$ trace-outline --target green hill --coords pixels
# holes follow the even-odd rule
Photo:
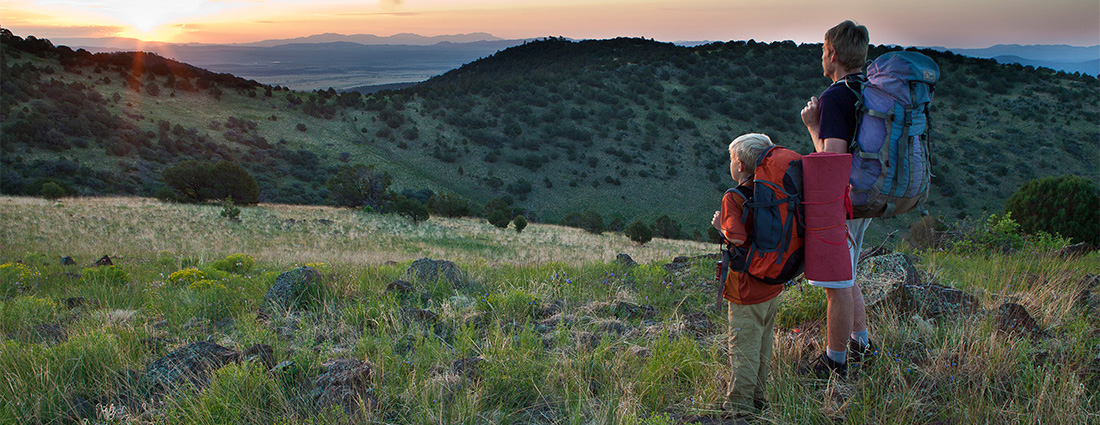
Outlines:
[[[806,99],[821,92],[828,82],[820,75],[820,45],[742,42],[716,43],[690,48],[636,38],[576,42],[554,38],[523,44],[469,64],[411,88],[367,95],[329,91],[299,92],[209,72],[153,55],[140,53],[90,54],[29,37],[22,39],[4,29],[0,101],[2,161],[0,191],[7,194],[37,194],[44,182],[54,180],[75,194],[152,194],[161,186],[160,171],[188,159],[232,160],[256,176],[264,202],[315,204],[331,203],[324,184],[340,166],[364,162],[392,174],[395,189],[454,193],[480,204],[507,195],[539,221],[556,222],[571,212],[593,211],[628,222],[668,215],[683,227],[685,237],[704,235],[721,192],[732,184],[726,170],[725,144],[742,132],[766,132],[777,142],[807,154],[811,148],[798,114]],[[928,209],[949,219],[1000,211],[1006,199],[1027,179],[1074,173],[1100,184],[1096,171],[1100,136],[1100,99],[1095,78],[923,50],[941,65],[943,76],[934,100],[934,189]],[[915,216],[879,222],[876,232],[906,226]],[[894,48],[873,47],[872,57]]]

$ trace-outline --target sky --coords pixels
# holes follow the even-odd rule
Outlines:
[[[644,37],[664,41],[792,40],[801,43],[819,43],[825,30],[847,18],[868,26],[872,44],[977,48],[1000,44],[1064,44],[1082,46],[1100,45],[1100,2],[1093,0],[949,0],[859,2],[859,7],[817,0],[336,0],[0,0],[0,25],[20,36],[34,35],[41,38],[124,37],[179,43],[244,43],[272,39],[285,39],[324,33],[391,35],[406,32],[429,36],[485,32],[504,39],[561,36],[578,39],[598,39],[618,37]]]

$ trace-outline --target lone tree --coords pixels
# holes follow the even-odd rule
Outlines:
[[[522,215],[517,215],[513,220],[514,225],[517,233],[522,232],[528,223],[526,218]]]
[[[337,205],[354,208],[361,207],[370,207],[378,211],[385,194],[392,182],[391,176],[387,173],[362,164],[356,164],[349,166],[340,166],[336,174],[328,180],[327,185],[331,197]]]
[[[190,160],[165,169],[162,173],[162,178],[166,186],[171,188],[178,194],[177,199],[184,202],[203,202],[214,199],[225,199],[231,196],[238,205],[255,205],[259,199],[259,186],[252,175],[235,163],[228,161],[213,162]]]
[[[1100,244],[1100,197],[1096,187],[1085,177],[1068,176],[1048,177],[1027,182],[1006,201],[1005,210],[1017,221],[1025,232],[1032,233],[1040,231],[1059,234],[1078,242],[1087,242],[1095,245]]]

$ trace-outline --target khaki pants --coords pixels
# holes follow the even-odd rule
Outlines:
[[[729,303],[728,316],[730,327],[729,344],[730,362],[732,373],[726,396],[726,407],[730,409],[749,410],[753,409],[754,401],[766,401],[765,392],[770,360],[773,349],[775,317],[777,313],[779,297],[767,301],[752,305],[744,305]]]

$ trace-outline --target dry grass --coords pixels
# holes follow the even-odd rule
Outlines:
[[[642,263],[671,260],[674,256],[703,254],[716,250],[713,246],[690,241],[655,239],[641,247],[620,234],[594,235],[575,228],[533,223],[520,234],[510,229],[498,229],[479,219],[433,218],[416,226],[406,219],[390,215],[365,214],[343,208],[262,204],[243,208],[239,224],[220,217],[220,206],[167,204],[147,198],[69,198],[56,202],[20,197],[0,197],[0,221],[6,224],[0,230],[5,252],[33,252],[56,256],[72,256],[82,262],[91,262],[103,255],[149,259],[164,251],[197,257],[201,261],[244,251],[259,261],[281,265],[323,262],[331,264],[363,266],[427,257],[469,263],[529,265],[553,263],[575,264],[613,261],[618,253],[625,253]]]

